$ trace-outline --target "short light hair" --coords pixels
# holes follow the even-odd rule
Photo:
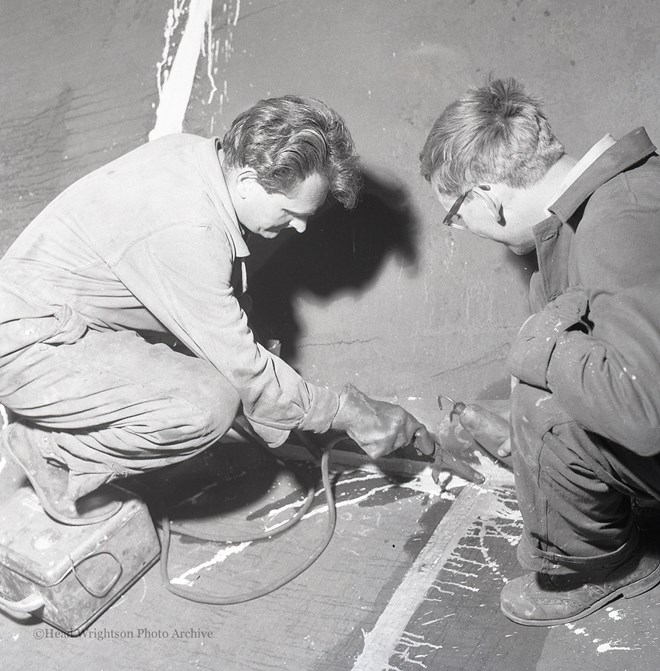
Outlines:
[[[488,79],[483,87],[470,89],[465,95],[449,105],[435,122],[420,154],[421,172],[425,179],[434,185],[441,195],[454,198],[481,183],[503,183],[515,188],[527,188],[540,180],[565,152],[564,147],[555,136],[537,98],[527,94],[522,83],[513,78],[503,79]]]
[[[287,192],[311,174],[317,173],[327,179],[330,193],[347,209],[355,206],[362,182],[358,164],[358,158],[351,135],[342,118],[320,100],[290,95],[285,96],[261,100],[236,118],[222,140],[225,165],[230,168],[249,167],[256,171],[258,181],[268,193]]]

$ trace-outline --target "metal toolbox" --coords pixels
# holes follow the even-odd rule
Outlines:
[[[156,562],[160,553],[160,544],[146,504],[134,494],[120,487],[114,487],[123,504],[119,512],[106,521],[86,526],[68,526],[56,522],[45,514],[30,486],[22,486],[0,505],[0,608],[12,613],[29,613],[72,636],[79,635]]]

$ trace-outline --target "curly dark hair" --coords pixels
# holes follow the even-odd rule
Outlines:
[[[343,205],[349,209],[355,206],[362,182],[353,140],[342,118],[320,100],[290,95],[261,100],[236,118],[222,140],[225,164],[229,167],[251,167],[257,174],[258,180],[267,192],[286,192],[313,173],[323,175],[328,181],[330,193]]]

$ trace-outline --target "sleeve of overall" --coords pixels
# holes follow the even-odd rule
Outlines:
[[[558,400],[583,427],[608,438],[643,456],[660,454],[660,194],[657,189],[659,167],[649,164],[621,175],[596,192],[587,206],[574,240],[574,273],[589,290],[590,304],[588,317],[592,327],[589,334],[573,331],[560,336],[552,353],[547,372],[548,386]]]
[[[580,287],[573,287],[549,302],[543,309],[529,317],[520,329],[512,344],[507,359],[508,368],[511,375],[528,384],[541,388],[547,388],[547,370],[549,362],[558,340],[569,329],[580,329],[587,330],[583,317],[587,314],[588,300],[586,291]]]
[[[560,335],[552,354],[547,371],[548,386],[559,402],[581,426],[626,447],[637,454],[648,456],[660,453],[660,283],[653,286],[637,287],[604,299],[596,317],[598,322],[591,334],[574,331]]]
[[[230,243],[225,233],[214,226],[181,225],[169,227],[144,239],[127,251],[115,268],[116,274],[143,305],[176,337],[197,356],[208,361],[229,380],[240,396],[245,414],[257,432],[273,447],[285,442],[291,429],[300,428],[318,432],[327,430],[338,407],[338,394],[307,382],[283,361],[257,344],[231,286],[233,260]]]

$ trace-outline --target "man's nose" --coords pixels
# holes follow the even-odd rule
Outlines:
[[[307,218],[293,218],[289,223],[289,227],[294,229],[299,233],[303,233],[307,227]]]

